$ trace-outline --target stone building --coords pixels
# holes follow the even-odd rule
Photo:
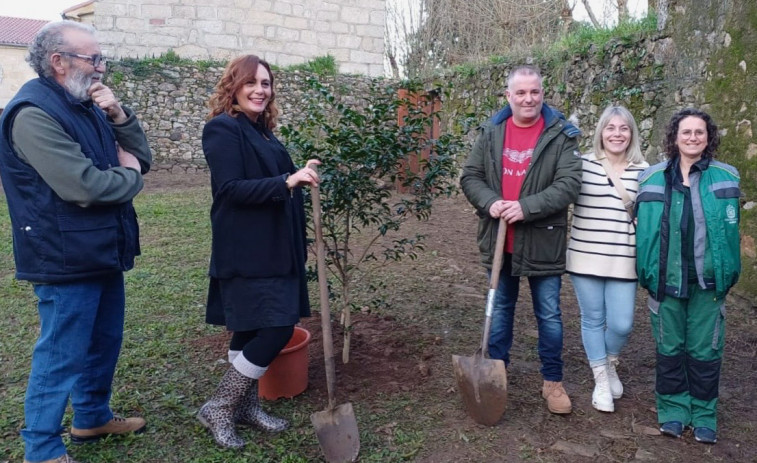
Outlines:
[[[28,47],[36,34],[48,21],[22,18],[0,16],[0,112],[25,82],[37,76],[25,60]]]
[[[66,18],[92,23],[98,30],[103,49],[113,58],[137,58],[157,56],[171,49],[182,58],[224,60],[245,53],[255,53],[272,63],[281,66],[301,63],[316,57],[329,54],[334,56],[341,72],[377,76],[383,76],[385,0],[90,0],[63,11]]]

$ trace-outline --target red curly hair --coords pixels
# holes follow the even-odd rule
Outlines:
[[[210,112],[207,118],[208,120],[223,113],[236,117],[241,111],[235,101],[235,96],[238,90],[243,87],[245,83],[254,81],[259,65],[261,65],[269,72],[271,84],[271,97],[267,106],[258,121],[269,129],[273,129],[276,125],[279,112],[275,100],[274,76],[268,63],[257,56],[251,54],[238,57],[231,61],[227,66],[209,102]]]

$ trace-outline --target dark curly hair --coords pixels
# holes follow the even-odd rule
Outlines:
[[[710,115],[703,111],[693,108],[686,108],[673,115],[666,128],[665,147],[666,153],[671,163],[675,161],[680,155],[680,153],[676,144],[680,122],[687,117],[695,117],[703,120],[706,124],[708,140],[704,151],[701,158],[710,159],[716,157],[716,151],[720,143],[720,139],[717,126],[714,122]]]
[[[210,112],[207,118],[208,120],[224,112],[234,117],[241,112],[235,100],[236,93],[246,83],[254,80],[259,66],[262,65],[268,72],[270,76],[271,92],[271,97],[261,117],[258,122],[269,129],[273,129],[276,125],[279,111],[275,102],[275,95],[274,76],[268,63],[255,55],[250,54],[235,58],[227,66],[209,102]]]

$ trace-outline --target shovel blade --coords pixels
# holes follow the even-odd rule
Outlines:
[[[358,427],[351,403],[344,403],[332,408],[311,414],[311,421],[314,427],[322,451],[327,462],[332,463],[344,463],[356,461],[360,447]]]
[[[497,359],[485,359],[480,354],[472,357],[468,357],[453,355],[453,366],[458,388],[462,397],[465,410],[472,419],[478,423],[488,426],[492,426],[500,420],[506,409],[507,403],[507,376],[504,361]]]

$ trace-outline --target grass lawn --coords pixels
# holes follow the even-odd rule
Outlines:
[[[345,366],[337,355],[337,403],[352,402],[361,436],[360,462],[472,463],[505,462],[662,461],[676,463],[757,461],[754,385],[757,380],[757,320],[753,298],[732,296],[728,302],[728,332],[720,388],[718,445],[706,446],[695,442],[689,430],[681,440],[658,436],[654,393],[655,355],[645,295],[639,291],[633,332],[625,348],[619,370],[626,390],[614,413],[597,412],[591,405],[593,383],[581,340],[580,313],[568,276],[564,277],[561,298],[564,327],[564,382],[573,402],[573,413],[562,417],[548,412],[540,395],[541,378],[537,335],[528,284],[522,284],[515,320],[515,337],[508,374],[508,407],[502,420],[493,427],[478,426],[463,411],[451,368],[451,354],[472,355],[480,341],[487,282],[474,238],[476,227],[475,213],[463,197],[437,200],[429,222],[407,222],[408,232],[426,234],[426,250],[415,258],[372,268],[370,275],[355,287],[351,359]],[[160,187],[145,190],[136,201],[142,233],[142,255],[127,276],[127,313],[124,345],[115,379],[112,407],[119,414],[144,416],[149,422],[145,434],[69,448],[73,457],[85,463],[162,463],[323,462],[309,416],[327,406],[318,314],[302,323],[312,333],[308,389],[297,397],[264,404],[269,411],[292,420],[292,429],[273,437],[245,428],[239,432],[249,443],[242,451],[220,449],[194,416],[228,366],[224,331],[203,323],[210,239],[208,173],[152,175],[149,180]],[[0,437],[0,463],[21,463],[24,447],[18,431],[23,427],[23,399],[38,322],[32,288],[14,279],[10,227],[4,199],[0,198]],[[317,285],[311,283],[311,303],[318,308]],[[339,355],[340,325],[334,322],[336,351]],[[63,421],[66,430],[70,424],[70,412]]]
[[[195,418],[195,413],[215,387],[227,365],[222,361],[225,351],[209,352],[194,340],[219,334],[219,328],[204,324],[204,306],[207,283],[206,276],[210,245],[209,205],[210,196],[208,187],[197,187],[189,190],[141,194],[136,201],[141,228],[142,254],[133,270],[126,274],[127,306],[125,337],[116,375],[111,406],[118,413],[143,415],[148,421],[147,431],[142,435],[110,440],[93,445],[70,446],[70,453],[78,460],[91,463],[124,462],[307,462],[320,460],[320,451],[309,417],[312,412],[325,408],[326,398],[307,393],[292,400],[280,400],[267,408],[292,420],[292,429],[273,437],[246,429],[239,432],[251,443],[242,451],[220,449]],[[23,426],[23,402],[31,355],[38,330],[35,296],[29,283],[15,281],[7,206],[4,200],[0,202],[0,315],[0,385],[0,463],[23,461],[23,444],[18,432]],[[372,421],[385,419],[394,406],[388,404],[375,412],[358,414],[361,437],[361,461],[399,461],[419,448],[421,436],[411,429],[396,431],[389,450],[384,441],[366,430],[372,428]],[[70,427],[71,409],[64,419],[64,428]]]

